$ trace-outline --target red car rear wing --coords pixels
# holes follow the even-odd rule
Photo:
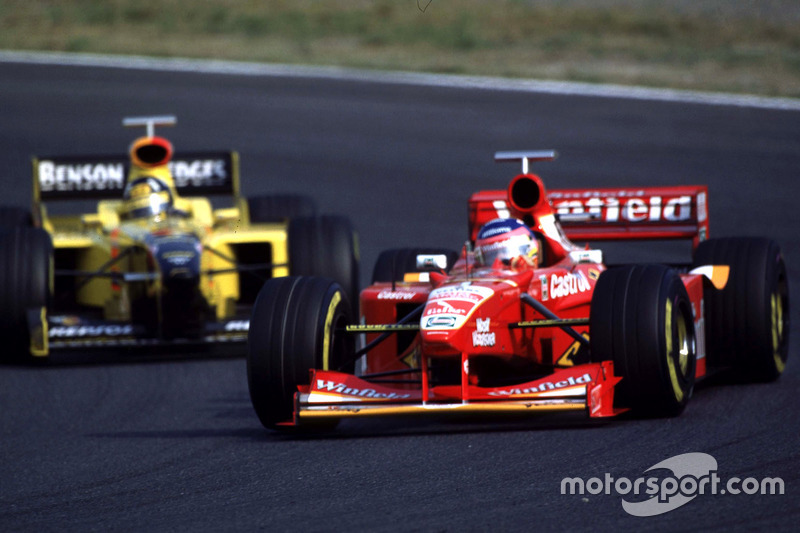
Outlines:
[[[552,190],[546,193],[546,198],[568,238],[573,241],[663,239],[692,239],[695,245],[708,237],[709,227],[707,197],[708,191],[706,186],[670,186],[666,187],[646,187],[567,189]],[[525,212],[519,210],[509,198],[509,190],[480,191],[470,197],[469,206],[471,236],[473,241],[480,227],[491,219],[499,217],[513,217],[524,218]]]
[[[670,187],[617,188],[609,189],[570,189],[549,191],[548,197],[568,238],[581,241],[633,239],[693,239],[696,243],[708,238],[709,227],[706,186],[676,186]]]
[[[693,246],[708,238],[709,228],[707,199],[708,191],[706,186],[633,187],[546,190],[540,178],[528,171],[530,162],[552,161],[558,157],[555,150],[497,152],[494,159],[499,162],[518,161],[522,162],[522,174],[513,178],[506,191],[483,191],[472,195],[469,201],[469,224],[471,240],[474,242],[480,228],[487,222],[495,218],[515,217],[525,220],[533,227],[545,230],[549,239],[557,242],[562,247],[571,247],[571,243],[563,241],[561,231],[572,241],[663,239],[693,239]],[[552,224],[553,214],[560,224]]]

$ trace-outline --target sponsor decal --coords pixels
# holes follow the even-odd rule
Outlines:
[[[584,215],[590,220],[596,220],[610,223],[617,222],[678,222],[692,219],[692,196],[686,195],[674,197],[648,196],[642,191],[623,191],[615,192],[611,195],[604,195],[598,191],[576,194],[562,194],[557,196],[565,198],[559,201],[554,201],[553,205],[558,215],[566,217]],[[551,199],[555,199],[551,194]]]
[[[171,252],[167,252],[161,255],[165,260],[174,265],[182,266],[188,264],[191,260],[195,258],[196,254],[194,252],[178,251]]]
[[[505,388],[492,391],[487,394],[493,396],[508,396],[529,394],[533,394],[584,384],[591,383],[592,379],[589,373],[585,374],[576,378],[571,376],[564,380],[556,382],[545,382],[534,386],[522,388],[518,387],[512,388]]]
[[[562,191],[552,191],[548,192],[548,197],[553,200],[558,199],[580,199],[584,200],[599,197],[616,197],[620,198],[641,197],[646,196],[645,190],[641,189],[635,189],[633,190],[622,190],[610,192],[595,190],[590,190],[570,192]]]
[[[57,324],[65,326],[74,326],[79,325],[81,321],[80,317],[72,315],[67,315],[63,316],[53,316],[49,317],[49,321],[53,324]]]
[[[378,294],[377,299],[382,300],[411,300],[415,297],[416,293],[407,291],[397,291],[383,290]]]
[[[224,331],[229,332],[245,332],[249,330],[249,320],[234,320],[226,323],[224,327]]]
[[[707,200],[705,192],[702,192],[697,195],[697,214],[698,222],[703,222],[708,218],[707,209]]]
[[[436,289],[430,293],[429,301],[444,300],[459,300],[468,302],[477,303],[490,296],[493,292],[490,288],[476,285],[471,285],[470,282],[465,282],[459,285],[443,287]]]
[[[496,336],[494,332],[490,332],[490,318],[483,319],[477,318],[476,321],[476,331],[474,331],[472,335],[474,347],[491,347],[495,345],[496,341]]]
[[[199,159],[201,160],[181,161],[174,161],[169,163],[168,166],[173,176],[177,188],[216,186],[224,183],[228,181],[227,161],[223,159]]]
[[[384,399],[406,399],[412,396],[409,394],[400,394],[392,392],[388,393],[382,393],[370,388],[360,389],[353,387],[349,387],[344,384],[326,380],[316,379],[316,391],[325,392],[329,392],[357,398]]]
[[[57,198],[80,198],[89,197],[112,198],[123,191],[130,163],[127,158],[112,156],[90,156],[82,160],[69,156],[44,157],[37,162],[37,178],[42,199]],[[194,193],[225,193],[232,192],[233,185],[234,163],[229,153],[212,152],[188,154],[175,158],[167,164],[179,192]]]
[[[550,278],[550,297],[555,298],[564,297],[588,291],[592,288],[584,273],[579,271],[576,274],[568,273],[562,276],[557,274],[552,274]]]
[[[547,277],[546,275],[542,275],[539,277],[541,286],[541,301],[547,301],[549,298],[549,293],[548,286],[549,288]]]
[[[461,326],[482,301],[491,296],[493,292],[490,288],[481,286],[473,286],[468,282],[457,285],[438,288],[431,292],[421,323],[423,329],[432,327],[453,329]],[[438,315],[444,315],[449,316],[447,326],[444,322],[438,323],[430,322],[429,318]],[[456,318],[451,323],[450,318]]]
[[[420,346],[417,344],[415,344],[413,349],[404,357],[400,360],[410,368],[420,368],[419,360],[420,362]]]
[[[49,329],[49,338],[74,337],[111,337],[133,335],[133,326],[129,324],[122,325],[97,325],[75,326],[57,326]]]
[[[425,315],[450,314],[465,315],[467,311],[466,309],[457,308],[445,301],[439,301],[432,306],[427,309]]]
[[[570,345],[570,346],[558,359],[556,363],[557,366],[574,366],[576,362],[572,359],[578,355],[583,347],[583,343],[577,341],[577,340]],[[581,334],[584,339],[589,340],[590,338],[589,334],[585,332]]]
[[[480,238],[486,239],[499,234],[505,234],[510,232],[514,229],[510,223],[506,223],[501,225],[496,225],[495,227],[483,228],[480,233],[481,233]]]
[[[458,322],[461,317],[444,315],[434,315],[436,316],[427,317],[422,328],[454,329]]]
[[[63,191],[98,191],[115,190],[122,191],[125,179],[125,166],[121,163],[56,164],[53,160],[41,160],[38,164],[40,191],[44,192]]]

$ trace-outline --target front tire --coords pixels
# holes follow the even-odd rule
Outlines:
[[[341,331],[352,319],[348,297],[338,284],[328,279],[308,277],[284,277],[267,281],[258,295],[253,310],[249,329],[247,364],[249,389],[252,403],[260,420],[266,428],[277,429],[280,423],[292,421],[294,410],[294,398],[298,386],[309,384],[309,369],[338,370],[348,363],[355,351],[354,338]]]
[[[614,374],[623,378],[615,389],[615,406],[630,408],[634,413],[644,416],[676,416],[682,412],[692,395],[695,377],[696,357],[696,340],[690,300],[681,279],[673,270],[661,265],[638,265],[611,269],[602,273],[595,287],[590,312],[590,345],[592,362],[611,360],[614,364]]]
[[[704,292],[708,360],[711,365],[732,368],[739,378],[745,381],[766,382],[776,380],[784,370],[788,354],[789,318],[789,291],[785,264],[778,244],[766,238],[736,237],[711,239],[699,244],[692,263],[696,266],[715,264],[730,266],[728,282],[721,291],[709,286]]]
[[[29,311],[39,311],[48,306],[52,285],[52,266],[53,248],[49,234],[43,229],[19,226],[0,230],[0,335],[3,339],[4,346],[0,351],[4,360],[10,361],[23,358],[30,353],[30,328],[27,317]]]

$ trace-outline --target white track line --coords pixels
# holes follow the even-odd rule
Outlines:
[[[466,89],[473,89],[628,99],[725,106],[731,106],[778,110],[800,111],[800,99],[763,97],[759,96],[649,88],[645,87],[473,76],[451,75],[388,71],[375,71],[335,67],[324,67],[175,58],[154,58],[137,56],[6,51],[0,51],[0,63],[19,63],[111,68],[249,76],[288,77],[412,85]]]

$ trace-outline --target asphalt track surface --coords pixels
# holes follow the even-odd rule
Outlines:
[[[384,247],[421,245],[459,247],[466,235],[466,197],[480,188],[503,188],[518,167],[491,161],[495,150],[556,148],[560,159],[534,167],[551,187],[708,183],[712,235],[768,235],[781,243],[789,269],[793,303],[790,357],[785,374],[776,384],[701,386],[682,417],[664,420],[617,420],[597,425],[560,417],[467,423],[444,420],[346,421],[334,434],[306,439],[263,430],[251,407],[242,357],[87,355],[55,359],[49,366],[0,366],[0,528],[4,531],[90,530],[205,531],[230,530],[585,530],[634,528],[638,530],[795,530],[800,516],[800,380],[797,318],[800,259],[798,200],[800,160],[800,115],[798,111],[595,97],[283,77],[178,73],[0,63],[0,171],[4,203],[26,204],[30,194],[30,157],[34,154],[118,153],[127,149],[133,133],[120,127],[124,115],[177,114],[178,126],[166,132],[178,149],[235,149],[240,151],[244,194],[290,191],[311,193],[326,211],[350,215],[360,233],[363,282]],[[563,477],[638,479],[655,463],[689,452],[704,452],[716,458],[720,479],[781,477],[785,495],[701,495],[680,508],[655,517],[637,518],[624,512],[620,494],[561,495]],[[657,244],[641,243],[617,248],[609,259],[664,260]],[[667,246],[668,254],[688,262],[688,248]]]

